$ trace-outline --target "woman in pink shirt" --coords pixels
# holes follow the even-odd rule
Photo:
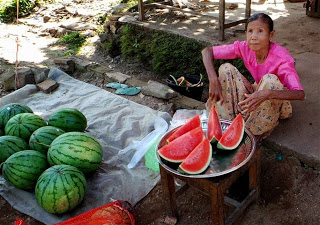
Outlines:
[[[276,43],[271,41],[274,34],[272,19],[267,15],[263,13],[252,15],[248,20],[246,34],[246,41],[241,42],[237,41],[230,45],[217,46],[205,48],[202,52],[203,62],[207,72],[209,81],[209,97],[207,103],[207,107],[214,105],[218,114],[221,119],[226,119],[231,120],[240,112],[246,121],[246,128],[252,132],[259,140],[268,136],[278,124],[278,120],[290,117],[292,112],[290,100],[303,100],[305,97],[304,91],[294,66],[294,60],[287,50]],[[233,65],[227,63],[220,66],[218,76],[214,67],[214,59],[234,59],[239,57],[243,60],[246,67],[256,82],[252,85]]]

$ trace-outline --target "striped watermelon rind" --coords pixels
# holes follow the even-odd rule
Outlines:
[[[29,149],[29,146],[27,142],[23,139],[19,137],[13,136],[1,136],[0,139],[0,163],[2,163],[3,162],[13,154],[20,151]]]
[[[173,140],[173,141],[168,144],[162,146],[158,151],[160,157],[164,159],[169,162],[176,163],[181,163],[192,151],[205,137],[203,131],[202,127],[197,127],[190,131]]]
[[[170,135],[166,141],[168,143],[179,137],[188,132],[196,128],[201,126],[201,124],[200,115],[197,115],[192,118],[186,123],[181,126],[174,132]]]
[[[238,114],[227,129],[223,134],[219,141],[217,145],[217,148],[223,150],[233,150],[237,148],[241,142],[243,138],[245,129],[245,122],[241,114]]]
[[[44,126],[34,131],[30,137],[29,142],[30,149],[38,151],[44,154],[47,154],[47,152],[53,140],[62,134],[66,133],[61,129],[56,127],[50,126]]]
[[[74,166],[81,170],[84,174],[88,174],[96,171],[99,167],[102,161],[103,154],[102,147],[98,141],[93,137],[88,134],[81,132],[68,132],[61,135],[54,140],[51,144],[48,151],[47,156],[48,161],[51,166],[56,165],[65,164]]]
[[[211,143],[215,143],[220,140],[220,139],[222,136],[222,129],[220,121],[216,111],[214,107],[212,105],[209,113],[208,124],[207,133],[207,137]]]
[[[208,167],[212,159],[212,147],[208,139],[206,137],[200,144],[196,146],[196,147],[187,157],[179,166],[178,170],[184,173],[191,174],[199,174],[205,171]]]
[[[83,113],[76,109],[68,108],[64,108],[58,110],[49,116],[48,123],[48,125],[60,128],[66,132],[78,131],[79,132],[84,132],[87,126],[87,120]]]
[[[33,113],[32,109],[30,108],[26,105],[18,103],[11,103],[4,106],[0,109],[0,128],[3,129],[8,121],[9,121],[9,119],[18,114],[23,113]]]
[[[48,167],[47,159],[45,155],[39,152],[32,150],[23,150],[25,151],[20,151],[11,155],[2,165],[2,174],[6,181],[19,189],[30,190],[34,188],[39,177]]]
[[[35,194],[38,204],[46,210],[47,212],[55,214],[62,214],[67,212],[71,210],[80,204],[83,200],[85,196],[87,185],[86,179],[84,175],[80,170],[73,166],[69,165],[56,165],[49,168],[42,173],[37,182],[35,188]]]
[[[33,132],[39,128],[47,125],[46,121],[41,117],[32,113],[22,113],[12,117],[7,123],[5,127],[5,133],[6,135],[17,136],[22,138],[28,141],[30,137]]]

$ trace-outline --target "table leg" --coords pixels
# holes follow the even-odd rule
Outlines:
[[[223,225],[225,224],[224,213],[224,194],[222,191],[221,186],[210,185],[210,193],[212,208],[212,220],[214,225]]]
[[[162,186],[162,190],[165,201],[166,204],[168,199],[169,201],[169,210],[170,216],[176,217],[177,219],[178,215],[178,214],[176,202],[176,195],[175,190],[174,177],[168,173],[167,172],[162,166],[160,166],[160,170]]]

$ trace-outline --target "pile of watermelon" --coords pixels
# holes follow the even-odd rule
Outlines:
[[[1,132],[0,141],[0,161],[2,174],[6,181],[17,188],[29,191],[35,190],[35,196],[39,205],[43,207],[46,211],[55,214],[63,214],[73,209],[81,203],[84,199],[87,187],[87,183],[86,178],[94,173],[99,167],[102,161],[102,147],[98,141],[90,135],[84,132],[87,126],[87,119],[78,109],[65,108],[59,109],[49,116],[48,122],[40,116],[35,114],[27,105],[16,103],[12,103],[5,106],[0,109],[0,128]]]
[[[222,131],[221,122],[219,119],[214,107],[211,107],[209,114],[207,132],[204,132],[201,125],[200,116],[197,115],[191,119],[185,124],[177,128],[170,135],[166,140],[164,145],[159,147],[158,152],[159,156],[169,163],[179,163],[178,170],[179,171],[186,174],[202,174],[208,167],[213,158],[212,153],[212,145],[216,145],[217,148],[223,150],[233,150],[237,148],[243,139],[245,122],[240,114],[233,120],[225,132]]]

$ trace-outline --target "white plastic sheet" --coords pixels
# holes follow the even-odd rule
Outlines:
[[[128,100],[120,96],[116,95],[92,85],[82,82],[71,77],[56,68],[52,68],[48,76],[57,81],[61,86],[51,94],[46,94],[38,90],[35,85],[28,85],[0,99],[0,107],[13,102],[19,102],[27,104],[36,113],[47,119],[51,113],[61,108],[75,108],[81,111],[88,118],[88,127],[86,131],[100,142],[103,148],[104,153],[102,165],[94,175],[87,179],[88,183],[88,188],[84,201],[76,209],[69,213],[62,215],[55,215],[45,212],[37,203],[33,192],[20,190],[8,184],[2,176],[0,176],[0,194],[16,209],[46,224],[51,224],[63,221],[94,208],[105,204],[117,199],[126,200],[134,205],[149,193],[159,180],[159,173],[146,168],[143,159],[133,168],[129,169],[127,166],[135,152],[130,152],[118,156],[118,152],[126,147],[134,141],[140,141],[155,129],[155,120],[161,116],[167,123],[172,119],[168,113],[160,112]]]

